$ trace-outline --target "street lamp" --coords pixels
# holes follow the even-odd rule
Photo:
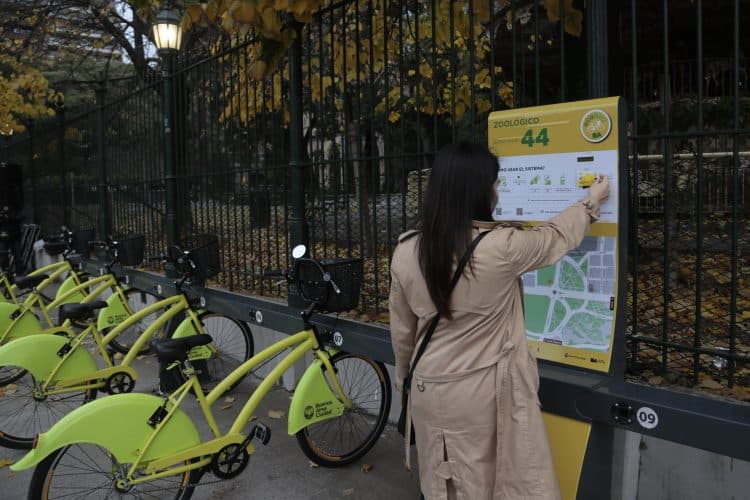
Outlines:
[[[181,16],[179,11],[168,6],[157,14],[153,28],[154,41],[162,61],[162,71],[163,91],[162,95],[164,119],[164,161],[165,195],[165,226],[168,246],[177,245],[179,232],[177,210],[177,169],[175,139],[175,125],[176,121],[175,106],[175,60],[180,47],[182,36],[182,30],[180,24]]]
[[[158,13],[153,28],[153,32],[155,44],[160,53],[164,51],[178,51],[180,47],[182,39],[181,19],[179,12],[175,9],[165,8]]]

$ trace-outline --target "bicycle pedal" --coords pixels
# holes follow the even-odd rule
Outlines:
[[[263,445],[267,445],[271,438],[271,430],[265,424],[259,423],[254,426],[252,433],[252,436],[258,439]]]

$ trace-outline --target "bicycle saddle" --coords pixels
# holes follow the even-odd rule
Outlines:
[[[29,276],[17,276],[13,278],[12,282],[20,288],[27,289],[34,288],[48,278],[49,276],[45,274]]]
[[[83,321],[93,316],[96,310],[108,307],[105,301],[95,301],[88,303],[79,303],[63,304],[59,310],[59,323],[62,324],[66,319],[70,319],[72,321]]]
[[[155,341],[151,343],[159,363],[166,364],[176,361],[183,361],[187,359],[189,350],[194,347],[207,345],[214,341],[211,336],[207,334],[198,334],[176,339],[171,339]]]

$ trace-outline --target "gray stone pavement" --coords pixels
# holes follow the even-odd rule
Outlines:
[[[411,474],[403,468],[403,442],[393,425],[388,425],[373,449],[359,462],[340,469],[313,468],[298,446],[295,438],[286,433],[287,418],[274,419],[267,416],[270,410],[288,412],[291,393],[278,385],[268,395],[261,404],[257,413],[258,420],[266,424],[273,431],[269,446],[258,444],[247,468],[238,478],[197,487],[193,498],[200,499],[311,500],[334,499],[381,500],[416,500],[420,497],[416,466]],[[14,473],[4,466],[0,471],[0,500],[13,500],[26,498],[32,471]],[[257,378],[248,378],[230,393],[236,398],[230,409],[221,410],[222,402],[216,403],[215,414],[221,431],[228,429],[257,382]],[[145,357],[137,362],[136,369],[139,375],[136,391],[147,392],[156,384],[157,363],[153,357]],[[205,437],[209,435],[198,405],[191,399],[185,408]],[[23,455],[23,451],[0,448],[0,459],[18,460]],[[216,481],[216,477],[209,473],[203,476],[202,482]],[[362,469],[363,464],[371,465],[372,469],[365,473]]]

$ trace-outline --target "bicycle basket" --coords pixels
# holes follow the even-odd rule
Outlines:
[[[193,278],[197,280],[204,280],[212,277],[218,274],[221,270],[220,260],[219,241],[217,236],[212,234],[200,234],[189,237],[182,241],[181,248],[190,252],[192,259],[196,266]]]
[[[338,286],[340,293],[336,293],[331,283],[324,280],[320,270],[316,265],[310,262],[301,262],[298,273],[300,280],[299,285],[302,296],[308,301],[319,300],[319,311],[333,313],[348,311],[357,307],[363,278],[363,260],[358,258],[337,258],[319,261],[323,271],[329,273],[332,281]]]
[[[76,231],[73,235],[72,246],[74,251],[79,254],[84,255],[88,255],[90,252],[90,246],[89,242],[95,240],[95,229],[83,229]]]
[[[126,266],[137,266],[144,260],[145,238],[142,234],[132,234],[130,235],[114,238],[118,243],[117,249],[118,253],[118,260],[121,265]]]

